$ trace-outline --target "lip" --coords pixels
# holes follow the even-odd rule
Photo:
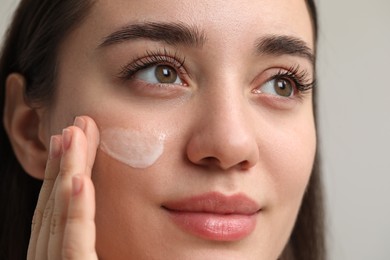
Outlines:
[[[256,227],[257,215],[261,211],[261,207],[253,200],[242,193],[228,196],[222,194],[217,192],[212,192],[197,196],[169,202],[163,204],[162,208],[168,212],[171,219],[176,225],[184,231],[206,240],[223,241],[237,241],[243,239],[251,234]]]

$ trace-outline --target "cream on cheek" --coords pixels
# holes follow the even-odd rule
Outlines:
[[[162,154],[164,149],[164,143],[166,135],[162,133],[138,131],[124,128],[108,128],[101,131],[101,142],[100,149],[113,158],[133,168],[146,168],[152,166]]]

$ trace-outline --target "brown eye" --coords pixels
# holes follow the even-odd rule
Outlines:
[[[166,65],[157,65],[155,69],[155,76],[159,83],[162,83],[171,84],[176,82],[178,78],[177,72],[171,67]]]
[[[276,93],[281,96],[285,97],[289,97],[293,94],[294,90],[294,89],[291,82],[288,80],[281,78],[279,79],[275,79],[274,82],[274,88]]]
[[[294,95],[294,86],[293,84],[290,80],[280,77],[269,80],[265,83],[255,90],[255,93],[261,93],[282,97],[290,97]]]
[[[183,83],[179,76],[177,71],[174,67],[167,65],[154,65],[140,70],[135,74],[135,78],[145,81],[152,84],[168,84],[183,85]]]

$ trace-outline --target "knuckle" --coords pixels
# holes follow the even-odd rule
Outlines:
[[[53,185],[54,181],[46,181],[46,179],[41,187],[39,198],[41,200],[47,198],[46,196],[48,196],[51,192],[53,188]]]
[[[58,177],[62,179],[65,178],[69,177],[72,173],[71,167],[67,165],[63,165],[60,170],[58,174]]]
[[[57,230],[58,223],[57,216],[53,215],[51,220],[50,229],[50,233],[51,235],[55,235]]]
[[[65,260],[70,260],[75,259],[75,255],[74,250],[71,246],[67,245],[64,245],[63,249],[62,247],[62,259]]]
[[[78,247],[81,245],[77,245],[75,242],[69,241],[63,245],[62,250],[62,259],[67,260],[84,259],[79,257],[78,257],[80,253]]]
[[[80,244],[76,244],[75,242],[71,243],[66,243],[62,248],[62,250],[61,254],[62,258],[60,259],[67,260],[86,259],[98,259],[94,248],[89,248],[87,249],[81,248]]]
[[[44,176],[44,182],[46,183],[50,183],[54,182],[56,178],[55,174],[53,174],[46,172]]]
[[[73,176],[79,174],[83,174],[80,172],[81,171],[74,168],[76,167],[68,166],[62,166],[60,170],[57,178],[59,178],[61,180],[65,180],[69,179]]]
[[[44,212],[43,210],[42,221],[44,221],[44,222],[51,218],[52,213],[53,209],[54,200],[53,198],[49,198],[49,200],[45,207]]]
[[[50,231],[51,235],[55,235],[61,232],[63,225],[62,217],[61,214],[57,213],[53,213],[51,220],[50,229]]]
[[[31,232],[34,232],[38,225],[39,226],[40,226],[42,222],[43,213],[41,209],[36,208],[34,212],[33,218],[32,219],[31,228]]]

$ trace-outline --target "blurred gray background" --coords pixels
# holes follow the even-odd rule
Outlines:
[[[390,260],[390,76],[390,14],[390,0],[318,0],[318,5],[320,22],[318,63],[320,132],[326,193],[329,254],[329,260]],[[5,30],[19,0],[0,0],[0,40]]]

